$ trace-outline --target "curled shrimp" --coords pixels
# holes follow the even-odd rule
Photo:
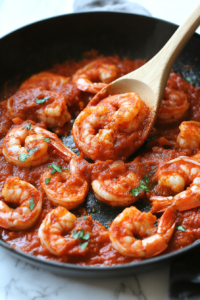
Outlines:
[[[72,248],[71,243],[73,246],[76,240],[71,237],[65,237],[61,235],[64,233],[68,233],[74,228],[76,220],[77,220],[76,216],[69,212],[66,208],[60,206],[55,209],[54,209],[48,214],[47,215],[43,221],[39,229],[38,233],[41,243],[43,246],[45,248],[51,253],[57,256],[59,256],[63,255],[67,252],[68,248]]]
[[[39,216],[42,210],[42,194],[32,185],[27,182],[23,181],[18,177],[8,177],[5,182],[4,186],[2,190],[2,195],[5,201],[6,202],[0,201],[0,226],[7,229],[14,230],[24,230],[31,227],[35,223]],[[9,207],[5,202],[15,204],[13,205],[19,206],[14,209]]]
[[[43,121],[47,126],[51,128],[58,127],[62,127],[65,123],[70,121],[71,117],[67,109],[65,98],[60,94],[55,93],[51,91],[47,91],[40,87],[39,88],[17,91],[13,96],[8,99],[7,103],[7,107],[11,118],[21,118],[22,120],[29,119],[35,121]]]
[[[75,174],[71,174],[68,170],[62,170],[51,175],[51,172],[47,171],[41,176],[40,181],[43,189],[49,200],[56,206],[61,205],[68,209],[72,209],[76,207],[81,204],[84,200],[87,194],[88,190],[88,183],[83,179]]]
[[[165,91],[161,105],[156,122],[158,123],[156,124],[167,124],[176,122],[181,120],[184,116],[188,109],[190,105],[186,94],[170,88],[166,86]]]
[[[79,100],[78,97],[80,93],[80,92],[76,86],[76,85],[71,82],[69,77],[66,77],[48,72],[41,72],[39,73],[34,75],[30,77],[30,78],[23,82],[19,89],[19,90],[34,89],[32,88],[42,87],[46,90],[53,91],[53,92],[62,94],[65,97],[67,105],[71,106],[75,104]]]
[[[179,157],[175,159],[168,162],[161,166],[158,170],[158,174],[159,179],[158,183],[160,187],[168,190],[168,194],[177,194],[174,196],[166,196],[168,197],[160,196],[153,196],[149,199],[152,201],[152,206],[151,211],[154,213],[159,213],[164,211],[170,206],[176,207],[177,210],[182,211],[194,208],[200,205],[200,163],[190,158],[186,157]],[[189,185],[191,186],[184,191],[184,187]]]
[[[57,136],[57,135],[45,129],[36,126],[31,123],[31,121],[28,121],[20,125],[16,125],[9,131],[4,140],[3,145],[3,149],[2,151],[6,161],[15,165],[23,167],[27,167],[39,165],[45,162],[49,159],[48,149],[52,148],[56,154],[62,158],[67,162],[70,162],[72,158],[76,157],[75,153],[74,153],[62,143],[62,142]]]
[[[200,122],[192,121],[183,121],[179,127],[180,131],[180,132],[177,139],[177,144],[181,147],[179,148],[185,149],[192,150],[200,148]]]
[[[109,83],[116,79],[118,74],[118,69],[115,65],[109,64],[104,63],[99,60],[95,60],[77,71],[72,78],[72,80],[80,90],[85,91],[96,94],[97,93]]]
[[[90,105],[81,112],[75,121],[72,132],[74,138],[74,142],[84,155],[94,160],[123,159],[129,156],[136,148],[143,130],[145,129],[148,111],[147,107],[137,94],[133,93],[127,93],[108,97],[101,101],[96,106]]]
[[[132,171],[128,164],[126,164],[122,161],[108,161],[106,162],[100,162],[96,163],[93,167],[92,174],[93,172],[92,179],[92,186],[95,196],[98,200],[114,207],[119,206],[126,206],[131,204],[138,200],[140,196],[136,197],[129,193],[131,189],[136,188],[140,183],[141,178]]]
[[[160,219],[158,225],[157,230],[155,229],[154,224],[157,218],[149,212],[147,213],[143,213],[134,207],[127,208],[120,214],[114,219],[109,230],[109,234],[112,245],[120,254],[140,258],[149,258],[157,255],[165,250],[168,246],[169,241],[174,231],[176,219],[176,212],[175,208],[171,207],[167,209]],[[137,239],[133,236],[138,236],[143,239]]]
[[[7,162],[8,162],[21,167],[27,167],[39,165],[45,162],[49,159],[48,150],[48,143],[44,140],[45,136],[41,134],[34,133],[31,123],[29,124],[17,125],[12,128],[8,133],[5,138],[3,144],[3,154]]]

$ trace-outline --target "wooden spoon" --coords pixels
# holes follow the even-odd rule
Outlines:
[[[179,27],[162,49],[148,62],[137,70],[130,73],[114,81],[99,92],[91,101],[90,105],[94,104],[106,96],[132,92],[137,93],[150,109],[151,113],[151,121],[141,137],[141,142],[137,149],[145,141],[154,125],[156,118],[162,99],[170,71],[176,59],[185,45],[193,34],[200,23],[200,4],[199,4],[184,23],[183,25]]]

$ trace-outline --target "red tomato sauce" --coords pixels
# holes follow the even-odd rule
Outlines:
[[[35,225],[30,229],[26,231],[13,231],[1,228],[0,231],[1,238],[10,245],[35,256],[60,262],[65,262],[82,265],[94,265],[98,266],[105,265],[113,265],[141,261],[140,258],[133,258],[119,254],[112,246],[107,229],[99,223],[93,220],[91,215],[87,215],[86,211],[82,208],[78,209],[78,218],[73,232],[80,230],[91,233],[88,245],[85,249],[81,248],[82,239],[74,239],[68,248],[67,253],[59,257],[49,253],[41,244],[38,235],[38,230],[42,221],[45,217],[54,207],[44,194],[43,196],[43,206],[41,215]],[[156,170],[161,162],[168,161],[182,155],[186,155],[184,150],[177,150],[175,144],[176,139],[179,132],[178,124],[170,124],[170,126],[157,126],[150,136],[153,140],[146,143],[138,155],[134,159],[134,163],[130,166],[141,179],[147,173],[151,174],[150,181],[152,194],[159,194],[159,188],[157,185]],[[63,159],[58,157],[55,151],[52,151],[49,161],[39,166],[27,168],[15,166],[6,162],[2,153],[2,145],[4,137],[13,125],[8,113],[5,102],[1,102],[0,109],[0,192],[6,179],[9,175],[18,176],[23,180],[33,184],[36,188],[41,189],[40,181],[40,177],[44,170],[49,170],[49,164],[53,162],[54,164],[63,166],[61,168],[68,168],[68,164]],[[188,245],[200,238],[200,209],[196,208],[185,212],[178,212],[177,217],[177,226],[183,226],[187,231],[175,230],[168,247],[165,253],[175,251]],[[128,59],[121,60],[118,56],[110,57],[99,56],[94,51],[87,54],[85,59],[79,62],[73,61],[55,65],[50,72],[68,77],[73,75],[78,69],[83,67],[94,59],[99,59],[106,63],[110,63],[115,65],[120,69],[119,76],[124,75],[134,70],[145,63],[141,60],[132,61]],[[182,92],[186,93],[190,102],[190,109],[186,119],[191,120],[200,121],[200,97],[199,90],[173,72],[171,72],[167,86]],[[75,118],[88,103],[94,95],[90,93],[82,92],[77,92],[77,89],[72,85],[67,91],[71,99],[76,98],[77,105],[68,109]],[[115,176],[115,171],[104,174],[104,170],[108,171],[103,163],[91,171],[84,166],[82,170],[86,177],[94,179],[98,177],[106,179]],[[62,128],[58,128],[55,132],[60,135],[65,135],[69,128],[69,123]],[[8,96],[10,92],[6,88],[2,94],[2,100]],[[149,196],[142,193],[139,197],[148,200]],[[26,117],[26,112],[21,105],[20,109]],[[0,200],[4,201],[2,195]],[[68,237],[69,233],[64,236]],[[18,109],[16,106],[16,113]]]

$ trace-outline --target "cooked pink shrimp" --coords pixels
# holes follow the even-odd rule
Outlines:
[[[72,83],[69,77],[66,77],[48,72],[41,72],[32,76],[24,82],[22,84],[19,89],[20,90],[33,89],[33,88],[42,87],[46,90],[48,90],[53,91],[53,92],[62,94],[65,98],[67,105],[71,106],[78,102],[79,100],[78,95],[79,97],[80,92],[74,83]]]
[[[170,196],[166,197],[160,196],[153,196],[149,199],[152,201],[152,207],[151,211],[154,213],[164,212],[169,206],[174,206],[177,210],[182,211],[189,209],[194,208],[200,205],[200,163],[190,158],[186,157],[179,157],[166,163],[159,168],[156,175],[160,178],[158,182],[160,186],[168,189],[172,194],[179,193],[174,196]],[[185,185],[191,185],[185,190],[184,192]]]
[[[180,132],[177,139],[177,143],[182,149],[186,149],[190,150],[199,149],[200,147],[200,122],[192,121],[183,121],[179,127],[180,131]]]
[[[90,105],[81,112],[75,121],[72,132],[74,138],[74,142],[84,155],[94,160],[120,159],[128,157],[137,147],[137,143],[139,142],[140,136],[145,128],[147,113],[148,109],[144,103],[136,93],[127,93],[108,97],[101,101],[95,106]]]
[[[161,105],[158,115],[157,120],[157,124],[167,124],[176,122],[181,120],[184,116],[188,109],[190,105],[186,94],[170,88],[166,87],[165,91]]]
[[[51,253],[57,256],[60,256],[67,252],[67,249],[72,247],[72,246],[76,241],[76,240],[69,236],[70,237],[65,237],[61,234],[66,234],[68,233],[74,228],[77,218],[65,208],[60,206],[48,213],[47,215],[43,221],[39,229],[38,233],[42,246],[48,250]]]
[[[6,160],[7,161],[15,165],[23,167],[27,167],[39,165],[45,162],[49,159],[48,151],[49,147],[53,148],[58,156],[62,157],[65,161],[70,162],[73,157],[75,158],[76,156],[69,148],[64,145],[57,135],[47,130],[37,126],[33,125],[28,121],[20,125],[16,125],[9,131],[4,140],[3,145],[3,154]]]
[[[48,150],[48,143],[44,139],[45,135],[34,133],[31,123],[30,124],[16,125],[9,131],[4,140],[3,145],[3,154],[5,158],[8,162],[21,167],[27,167],[39,165],[45,162],[49,159]]]
[[[23,181],[18,177],[7,177],[6,181],[2,190],[2,195],[5,201],[6,202],[0,201],[0,226],[7,229],[14,230],[24,230],[31,227],[35,223],[39,216],[42,210],[42,194],[33,186],[27,182]],[[14,204],[15,206],[20,205],[14,209],[9,207],[5,202]]]
[[[53,174],[51,172],[47,171],[41,176],[40,181],[43,189],[49,200],[56,206],[61,205],[68,209],[72,209],[76,207],[82,203],[87,195],[89,187],[87,182],[83,179],[75,174],[71,174],[68,170],[61,170]]]
[[[99,60],[95,60],[77,71],[72,78],[72,80],[77,86],[80,90],[85,91],[96,94],[97,93],[104,87],[109,83],[116,79],[118,74],[118,69],[115,65],[109,64],[104,63]]]
[[[105,162],[99,162],[94,165],[93,166],[92,186],[95,196],[98,200],[114,207],[119,206],[126,206],[131,204],[138,200],[140,196],[135,197],[130,193],[131,189],[136,188],[140,183],[141,178],[132,171],[128,164],[126,164],[122,161],[107,161]]]
[[[155,233],[155,229],[154,224],[157,218],[149,212],[147,213],[143,213],[134,207],[130,207],[125,209],[122,213],[117,216],[112,223],[109,232],[110,238],[112,245],[120,254],[138,258],[149,258],[157,255],[164,251],[168,246],[169,241],[173,233],[175,228],[176,218],[176,212],[175,208],[171,207],[167,209],[160,219]],[[144,239],[137,239],[133,236],[138,236]]]
[[[47,126],[52,128],[57,127],[62,127],[65,123],[70,121],[71,116],[67,110],[66,102],[64,96],[53,92],[44,90],[41,86],[38,88],[18,91],[18,92],[8,99],[7,106],[11,118],[21,118],[22,120],[29,119],[36,121],[41,121],[45,122]]]

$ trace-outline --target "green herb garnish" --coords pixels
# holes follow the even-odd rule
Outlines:
[[[189,82],[191,82],[191,78],[190,77],[186,77],[185,80]]]
[[[87,246],[89,242],[88,241],[82,244],[80,244],[81,249],[84,250]]]
[[[37,148],[29,149],[28,152],[30,153],[21,153],[18,158],[18,161],[19,159],[22,163],[23,162],[36,151],[39,150],[39,147],[35,147]]]
[[[44,141],[48,143],[50,143],[50,141],[51,143],[50,138],[44,138]]]
[[[30,149],[28,150],[29,154],[29,157],[31,155],[38,150],[39,150],[39,147],[35,147],[37,148]]]
[[[63,167],[60,165],[61,166],[56,166],[56,165],[52,163],[52,164],[48,167],[52,169],[51,174],[54,174],[56,172],[62,173],[62,170],[65,170],[61,168]]]
[[[29,153],[21,153],[18,158],[19,161],[23,162],[29,157]]]
[[[77,239],[78,239],[79,235],[79,231],[74,231],[73,236],[72,234],[72,238]]]
[[[83,237],[82,239],[87,240],[89,240],[90,236],[90,233],[88,231]]]
[[[32,211],[34,208],[35,207],[34,198],[32,198],[29,203],[30,210]]]
[[[91,210],[93,212],[91,213],[96,213],[96,210],[93,206]]]
[[[136,197],[143,191],[147,192],[149,193],[150,191],[148,186],[149,184],[149,178],[150,174],[147,174],[147,176],[146,174],[140,182],[140,185],[138,187],[134,188],[130,191],[127,193],[131,193],[134,197]]]
[[[84,220],[87,220],[87,218],[88,217],[84,216]]]
[[[51,178],[45,178],[45,183],[46,185],[50,182]]]
[[[30,129],[32,125],[33,124],[26,124],[24,128],[27,130],[31,130]]]
[[[177,226],[176,228],[175,226],[175,229],[181,231],[185,232],[187,230],[181,226]]]
[[[83,251],[87,246],[89,242],[90,234],[91,233],[87,232],[84,234],[84,230],[79,230],[81,231],[74,231],[74,234],[73,232],[72,238],[77,239],[82,239],[87,241],[81,244],[80,245],[80,246]]]
[[[35,98],[35,102],[38,104],[42,104],[46,102],[46,101],[50,99],[50,97],[46,97],[44,98],[40,98],[42,99]]]

